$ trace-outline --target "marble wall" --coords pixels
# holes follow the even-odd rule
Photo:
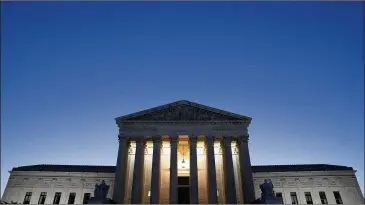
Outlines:
[[[273,182],[275,191],[282,193],[283,197],[284,203],[291,204],[290,192],[295,192],[298,198],[299,204],[306,204],[304,193],[310,191],[314,204],[321,204],[319,196],[319,191],[324,191],[329,204],[336,204],[333,191],[339,191],[344,204],[363,204],[363,197],[356,178],[353,171],[331,171],[319,172],[294,172],[272,173],[254,173],[254,181],[256,198],[260,198],[260,192],[259,184],[263,183],[264,179],[269,179]],[[12,201],[22,203],[24,199],[26,192],[32,192],[30,204],[37,204],[40,196],[41,192],[47,192],[46,204],[52,204],[54,196],[56,192],[62,192],[60,204],[67,204],[70,193],[75,192],[76,194],[75,204],[82,204],[84,193],[89,193],[93,196],[94,185],[104,179],[107,185],[114,186],[114,173],[78,173],[56,172],[41,172],[19,171],[11,173],[7,186],[4,192],[2,200],[9,202]],[[200,163],[198,164],[199,184],[199,203],[207,203],[206,178],[204,171],[206,165],[203,162],[202,155],[198,155],[198,159]],[[162,167],[161,188],[161,197],[160,202],[167,204],[169,195],[169,174],[168,167]],[[125,203],[130,203],[130,196],[131,188],[126,188],[127,196]],[[148,187],[145,187],[144,202],[148,204]],[[133,165],[128,170],[128,174],[132,179]],[[218,184],[219,190],[219,196],[221,191],[223,192],[223,184]],[[113,189],[111,187],[107,196],[111,198]],[[129,164],[133,164],[133,156],[128,159]],[[220,203],[224,203],[224,198],[218,197]],[[129,179],[127,187],[131,187],[131,181]],[[241,200],[242,195],[238,195],[237,200]],[[150,179],[150,175],[146,179]]]

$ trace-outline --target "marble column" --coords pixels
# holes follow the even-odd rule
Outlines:
[[[118,204],[123,204],[124,202],[125,196],[125,192],[127,177],[126,175],[127,169],[126,170],[127,164],[128,151],[129,143],[129,139],[124,136],[120,135],[118,136],[119,144],[118,153],[116,167],[115,180],[114,184],[113,197],[113,201],[117,203]]]
[[[214,145],[215,137],[213,136],[207,136],[206,139],[207,159],[207,166],[208,180],[207,184],[208,184],[207,190],[208,188],[208,203],[211,204],[218,204],[217,187],[216,171],[215,160]]]
[[[199,199],[198,194],[198,174],[197,155],[197,136],[189,136],[189,140],[190,156],[190,203],[193,204],[198,204]]]
[[[138,137],[140,138],[136,138],[136,149],[134,167],[133,180],[132,189],[132,193],[131,204],[142,204],[143,183],[144,179],[143,173],[144,169],[144,159],[146,142],[144,137]]]
[[[255,200],[255,195],[253,179],[252,171],[249,152],[248,143],[248,136],[239,136],[237,142],[239,143],[237,143],[239,150],[240,171],[241,173],[242,187],[244,202],[245,204],[249,204]]]
[[[178,202],[177,184],[178,180],[177,177],[178,172],[177,171],[177,150],[178,136],[170,136],[170,145],[171,149],[170,156],[170,185],[169,192],[170,190],[169,196],[170,204],[177,204]]]
[[[225,183],[225,200],[227,204],[237,204],[236,192],[235,181],[233,164],[231,142],[231,137],[223,137],[222,141],[221,142],[223,158],[224,181]]]
[[[153,139],[153,149],[152,168],[151,187],[151,193],[150,200],[150,204],[159,204],[160,188],[160,171],[161,165],[160,167],[161,149],[162,147],[161,136],[154,136]]]

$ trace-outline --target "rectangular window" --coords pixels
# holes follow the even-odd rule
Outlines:
[[[23,204],[29,204],[31,199],[32,193],[33,192],[26,192],[26,194],[24,198]]]
[[[328,204],[328,203],[325,192],[321,191],[320,190],[319,194],[321,201],[322,204]]]
[[[296,192],[290,192],[290,193],[292,204],[298,204],[298,201]]]
[[[61,194],[61,192],[56,192],[54,197],[53,204],[60,204]]]
[[[87,204],[89,199],[90,199],[90,193],[84,193],[83,204]]]
[[[276,197],[280,199],[281,203],[282,204],[283,204],[283,200],[282,193],[280,192],[276,192]]]
[[[308,204],[313,204],[313,199],[312,201],[311,193],[309,192],[305,192],[305,197],[307,205]]]
[[[45,204],[46,197],[47,193],[45,192],[41,192],[39,199],[38,204]]]
[[[337,204],[343,204],[343,202],[340,194],[339,191],[334,191],[333,194],[334,192],[334,196]]]
[[[70,193],[68,201],[68,204],[74,204],[75,200],[76,194],[77,193],[74,192]]]

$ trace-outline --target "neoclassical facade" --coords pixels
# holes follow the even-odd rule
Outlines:
[[[185,197],[190,198],[189,203],[197,203],[201,202],[218,203],[218,194],[222,196],[225,203],[233,204],[251,201],[255,201],[252,173],[248,145],[248,127],[252,118],[216,109],[187,101],[180,101],[118,118],[116,120],[119,129],[119,146],[113,200],[119,203],[126,203],[139,204],[146,201],[140,194],[150,192],[149,203],[163,203],[178,204],[179,191],[184,193]],[[184,179],[189,186],[189,190],[184,192],[184,187],[179,187]],[[133,187],[130,193],[125,191],[125,187]]]
[[[251,166],[248,144],[248,128],[251,122],[251,118],[187,101],[180,101],[117,118],[116,122],[119,128],[119,147],[116,166],[37,165],[14,168],[11,172],[7,187],[1,200],[25,203],[73,203],[77,204],[87,203],[87,199],[93,196],[93,187],[103,179],[111,188],[107,196],[120,204],[136,204],[149,203],[156,204],[201,203],[234,204],[251,203],[260,197],[260,191],[259,184],[263,183],[264,179],[270,179],[273,183],[277,196],[281,198],[283,203],[312,203],[317,204],[330,203],[351,203],[360,204],[365,202],[355,176],[355,171],[350,167],[330,165]]]

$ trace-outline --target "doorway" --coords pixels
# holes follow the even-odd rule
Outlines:
[[[178,179],[178,204],[190,204],[190,190],[189,177],[187,176],[179,176]]]

